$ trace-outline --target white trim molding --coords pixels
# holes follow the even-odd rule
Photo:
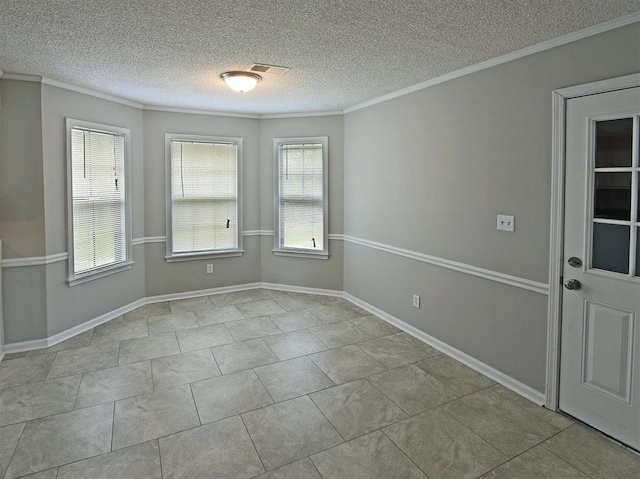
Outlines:
[[[272,230],[245,230],[247,231],[243,231],[242,235],[245,237],[258,236],[274,236],[275,232]]]
[[[68,260],[68,252],[39,257],[32,257],[16,258],[2,259],[1,264],[2,268],[9,268],[31,266],[40,266]]]
[[[562,309],[562,288],[564,233],[564,216],[565,150],[566,104],[569,99],[640,86],[640,73],[620,77],[556,90],[552,94],[552,163],[551,196],[550,250],[549,269],[549,298],[548,305],[547,338],[546,383],[545,403],[547,408],[554,410],[558,409],[559,392],[561,315]],[[636,18],[640,19],[640,14],[636,14]]]
[[[342,297],[347,300],[393,325],[425,343],[439,350],[469,367],[501,384],[511,390],[539,405],[544,405],[544,394],[494,368],[467,354],[433,337],[411,325],[345,292]]]
[[[344,241],[393,254],[459,272],[519,288],[545,295],[549,295],[549,285],[547,284],[494,271],[429,255],[363,239],[347,235],[344,235]]]
[[[589,37],[634,23],[640,22],[640,12],[636,12],[562,36],[546,41],[458,70],[392,93],[344,109],[344,114],[365,108],[439,84],[496,66],[521,58]]]
[[[262,282],[215,288],[204,290],[153,296],[138,300],[67,330],[47,338],[10,344],[5,346],[5,354],[14,353],[50,347],[127,313],[146,304],[200,297],[224,293],[249,290],[260,288],[337,297],[341,297],[439,350],[539,405],[545,403],[543,394],[488,365],[431,336],[395,317],[345,292],[334,290],[310,288]]]
[[[161,243],[165,243],[166,241],[166,236],[157,236],[153,237],[146,237],[136,238],[132,240],[132,245],[136,246],[137,245],[148,244]]]

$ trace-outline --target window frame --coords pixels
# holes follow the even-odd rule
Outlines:
[[[243,138],[237,137],[227,137],[204,135],[165,133],[165,201],[166,223],[166,249],[165,262],[176,262],[242,256],[244,252],[242,231],[243,219],[243,206],[242,202],[243,196]],[[229,249],[211,250],[183,253],[173,253],[172,248],[173,242],[172,221],[171,174],[171,145],[172,141],[194,141],[216,143],[231,143],[237,146],[236,170],[237,174],[236,183],[237,197],[236,201],[237,217],[236,225],[237,231],[237,247]]]
[[[92,122],[70,118],[66,118],[66,146],[67,180],[66,186],[67,194],[67,238],[68,260],[68,274],[67,283],[69,287],[74,286],[126,270],[131,269],[134,264],[132,246],[132,210],[131,187],[131,138],[130,129],[126,128]],[[74,272],[75,255],[74,251],[73,204],[73,186],[72,129],[86,129],[120,136],[124,137],[123,168],[125,180],[124,219],[125,237],[124,260],[113,264],[78,273]]]
[[[329,212],[328,179],[329,171],[328,136],[318,136],[316,137],[298,137],[274,138],[273,143],[273,156],[275,165],[274,172],[274,248],[272,251],[274,255],[279,256],[302,257],[316,259],[329,259]],[[301,143],[320,143],[322,147],[323,200],[323,251],[317,251],[310,249],[281,247],[281,216],[280,205],[281,201],[280,188],[280,163],[279,150],[281,145],[298,144]]]

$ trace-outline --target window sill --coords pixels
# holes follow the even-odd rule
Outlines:
[[[93,271],[69,277],[67,281],[68,286],[71,287],[104,277],[127,270],[131,269],[135,261],[129,261],[131,262],[120,263]]]
[[[244,255],[244,250],[223,250],[225,251],[213,252],[204,252],[180,254],[169,255],[164,258],[167,263],[177,262],[201,260],[222,258],[233,257],[238,257]]]
[[[273,252],[275,256],[300,257],[305,258],[316,259],[320,259],[327,260],[329,256],[327,252],[316,252],[301,250],[292,250],[278,249],[274,249]]]

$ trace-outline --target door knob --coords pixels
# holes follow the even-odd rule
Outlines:
[[[576,279],[569,279],[571,280],[567,280],[564,284],[565,288],[569,290],[579,290],[581,287],[581,282]]]

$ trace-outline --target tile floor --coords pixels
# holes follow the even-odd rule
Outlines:
[[[147,305],[46,350],[8,355],[0,364],[0,477],[79,478],[320,478],[640,478],[640,458],[566,418],[538,406],[361,309],[341,299],[268,290],[253,290]]]

